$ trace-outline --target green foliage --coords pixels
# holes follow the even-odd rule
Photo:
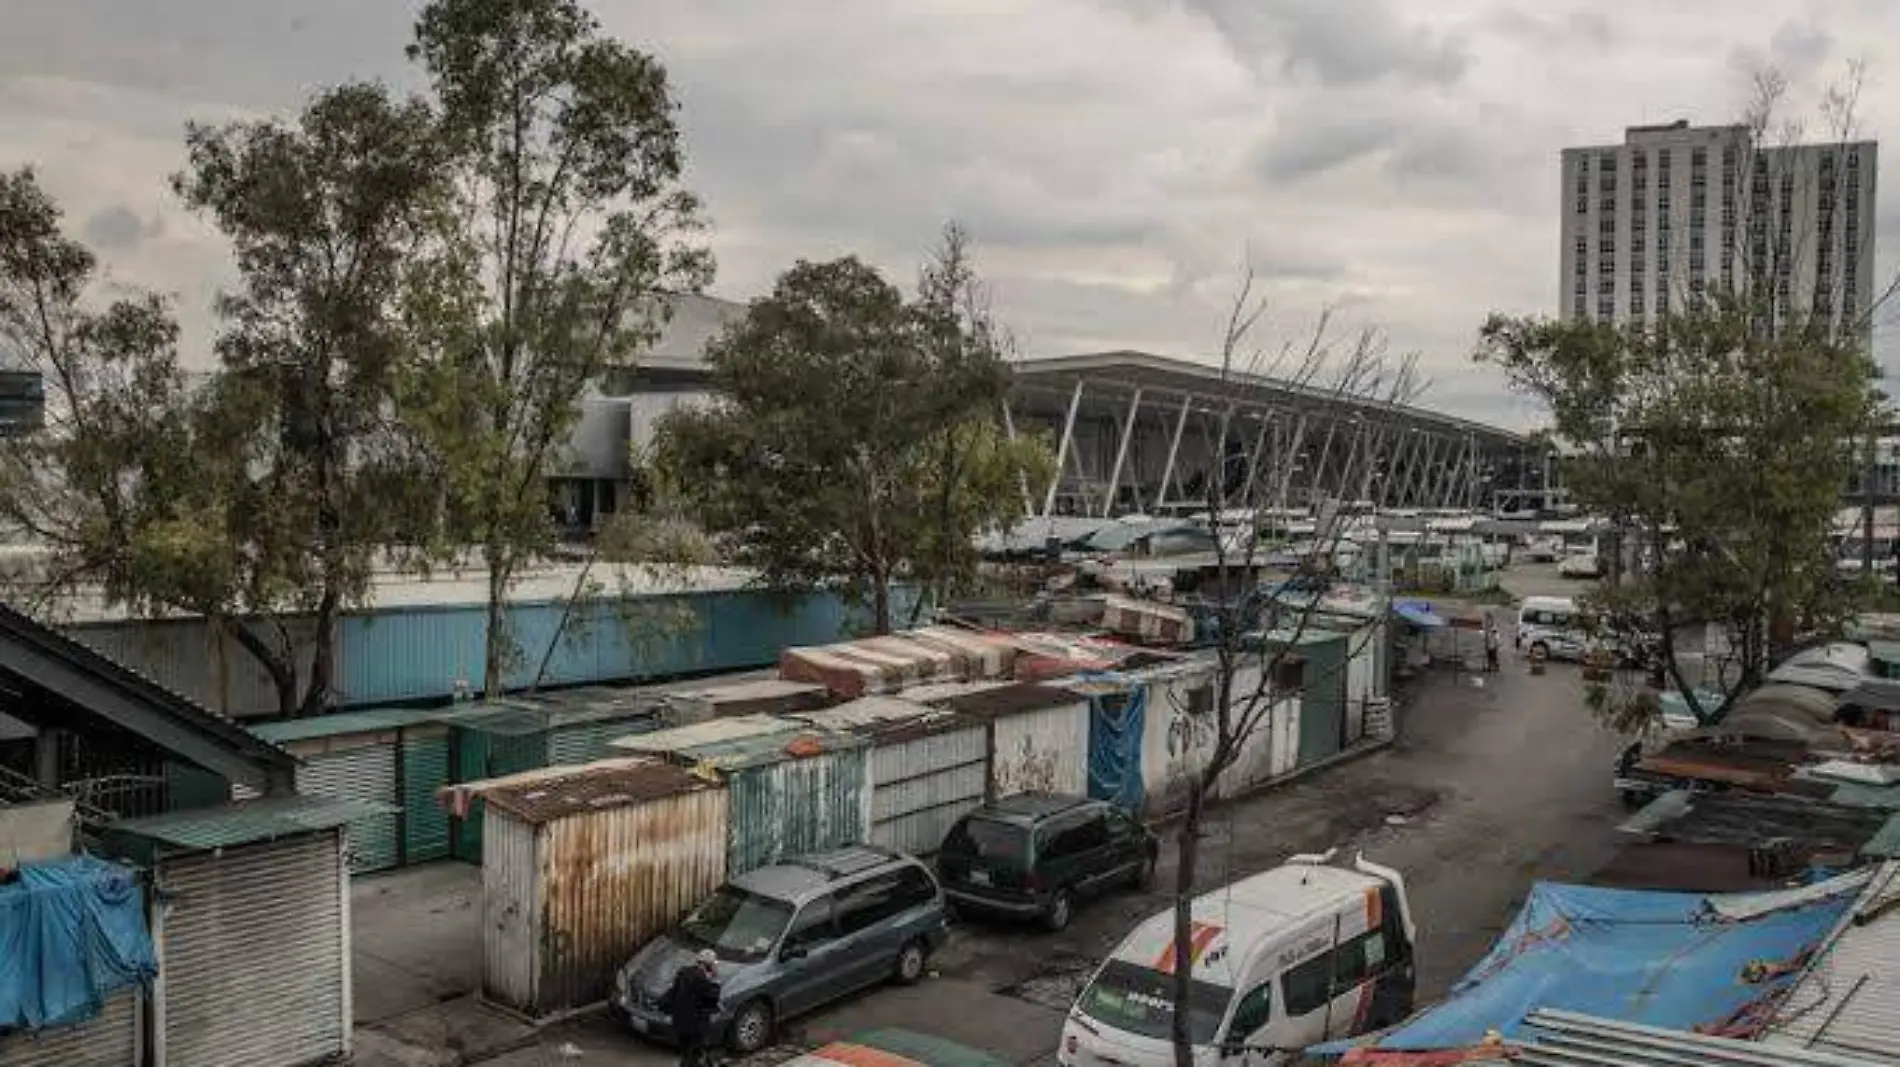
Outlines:
[[[217,301],[224,324],[216,344],[222,372],[192,400],[194,439],[187,454],[195,473],[173,504],[176,519],[135,533],[136,581],[176,602],[226,622],[232,634],[273,675],[285,713],[316,714],[327,705],[335,616],[365,598],[379,553],[427,524],[434,500],[422,471],[389,420],[396,388],[414,354],[398,312],[412,263],[422,257],[446,200],[432,118],[419,102],[394,100],[381,86],[358,83],[313,97],[295,126],[273,121],[188,129],[188,168],[172,181],[183,202],[207,216],[232,242],[240,283]],[[309,633],[295,635],[283,624],[285,615],[308,615]],[[303,641],[314,649],[309,677],[298,687]]]
[[[974,534],[1020,517],[1025,483],[1043,483],[1054,474],[1047,447],[1035,439],[1006,440],[993,425],[1010,381],[1001,338],[981,300],[961,232],[952,226],[911,303],[871,267],[854,258],[794,265],[712,348],[709,357],[724,403],[710,410],[677,412],[662,422],[654,454],[657,478],[685,500],[702,526],[724,540],[739,563],[758,568],[774,586],[840,582],[870,599],[877,633],[891,629],[890,586],[904,576],[941,591],[974,573]]]
[[[488,691],[497,692],[510,649],[501,605],[521,568],[552,546],[546,483],[559,469],[584,391],[610,371],[630,365],[657,337],[667,312],[655,291],[697,289],[711,277],[711,259],[692,240],[701,228],[698,200],[679,186],[683,163],[670,89],[659,61],[605,35],[577,0],[432,0],[419,17],[409,55],[422,65],[438,103],[454,208],[434,269],[417,275],[408,298],[409,321],[430,357],[401,391],[400,411],[434,461],[444,498],[444,546],[479,545],[489,578]]]
[[[1646,547],[1652,562],[1620,586],[1606,587],[1593,598],[1611,636],[1643,624],[1659,630],[1672,681],[1689,691],[1674,645],[1674,629],[1685,622],[1707,621],[1726,630],[1737,655],[1719,707],[1690,706],[1709,721],[1762,676],[1771,655],[1769,635],[1776,629],[1831,630],[1850,604],[1834,573],[1830,529],[1853,461],[1854,443],[1874,417],[1873,366],[1856,336],[1838,337],[1818,324],[1796,323],[1771,329],[1746,298],[1720,297],[1646,327],[1622,327],[1580,322],[1494,318],[1484,326],[1478,359],[1501,367],[1512,385],[1546,403],[1554,418],[1554,438],[1568,454],[1562,462],[1563,482],[1586,510],[1606,516]]]
[[[0,341],[15,359],[41,370],[47,393],[46,429],[0,442],[0,521],[48,547],[52,555],[38,581],[37,608],[83,585],[98,585],[108,600],[148,611],[172,607],[201,587],[216,587],[226,563],[208,555],[169,551],[170,542],[192,542],[193,517],[181,498],[194,483],[192,410],[177,359],[177,327],[165,302],[152,295],[127,296],[97,306],[94,300],[96,261],[87,249],[61,234],[62,213],[28,168],[0,177]],[[150,575],[148,554],[181,557],[178,573]]]

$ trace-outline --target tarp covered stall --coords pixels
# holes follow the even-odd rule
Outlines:
[[[1088,795],[1090,703],[1086,696],[1057,686],[1028,683],[1015,683],[997,686],[975,685],[959,692],[935,691],[910,698],[952,709],[984,724],[989,764],[989,798],[1034,791],[1079,796]]]
[[[823,730],[853,734],[870,741],[869,784],[871,791],[870,843],[921,857],[936,853],[955,821],[984,802],[989,774],[986,723],[945,708],[933,707],[893,697],[873,696],[796,717]]]
[[[730,790],[727,873],[730,877],[789,856],[864,842],[869,838],[871,809],[868,744],[863,738],[818,728],[796,721],[766,716],[742,716],[715,720],[617,739],[612,745],[622,753],[649,755],[720,777]]]
[[[1807,686],[1833,693],[1847,692],[1877,672],[1869,649],[1865,646],[1848,642],[1833,642],[1798,651],[1771,669],[1766,676],[1766,682]]]
[[[101,1021],[104,1008],[120,994],[133,993],[157,975],[157,961],[147,920],[145,899],[136,870],[86,854],[21,864],[14,880],[0,885],[0,1030],[40,1031]],[[28,1056],[28,1034],[0,1039],[0,1063],[12,1063],[14,1051]],[[116,1027],[121,1021],[104,1020]]]
[[[1900,979],[1900,862],[1882,864],[1869,880],[1848,916],[1781,1003],[1761,1040],[1776,1053],[1802,1048],[1815,1053],[1864,1057],[1879,1063],[1900,1062]]]
[[[160,971],[152,1000],[157,1067],[299,1067],[348,1057],[351,1039],[349,885],[344,828],[375,810],[368,805],[304,796],[283,796],[115,823],[107,832],[106,846],[151,868],[162,910],[155,931]]]
[[[1132,679],[1113,673],[1080,675],[1066,686],[1088,700],[1089,712],[1088,797],[1107,801],[1132,814],[1139,815],[1144,811],[1146,800],[1142,758],[1147,708],[1148,687]]]
[[[483,996],[536,1018],[599,1002],[607,995],[614,970],[647,941],[671,926],[726,878],[728,798],[724,789],[684,768],[654,759],[621,759],[562,769],[535,781],[476,787],[485,800],[483,883]]]
[[[1867,880],[1864,872],[1796,892],[1712,896],[1537,883],[1520,912],[1491,951],[1458,981],[1445,999],[1377,1039],[1381,1050],[1461,1049],[1478,1045],[1494,1029],[1508,1042],[1523,1035],[1527,1014],[1539,1008],[1580,1012],[1615,1020],[1732,1036],[1750,1036],[1766,1021],[1768,1011],[1846,911]],[[1308,1050],[1338,1055],[1348,1046],[1337,1043]]]

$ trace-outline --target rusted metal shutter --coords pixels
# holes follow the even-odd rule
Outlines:
[[[331,831],[161,861],[157,881],[170,903],[162,920],[158,1067],[295,1067],[341,1056],[346,1048],[346,929],[341,833]]]
[[[103,1005],[99,1015],[87,1021],[34,1034],[20,1034],[0,1039],[0,1067],[137,1067],[139,1052],[139,1013],[141,994],[135,989],[112,995]]]

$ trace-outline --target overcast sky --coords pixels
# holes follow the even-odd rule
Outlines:
[[[1620,141],[1624,125],[1672,120],[1730,122],[1747,102],[1749,70],[1773,61],[1809,99],[1851,59],[1869,64],[1862,111],[1868,137],[1900,119],[1900,5],[1872,0],[1497,3],[1475,0],[594,0],[607,29],[660,55],[675,79],[691,161],[691,183],[709,203],[720,270],[713,292],[740,301],[759,294],[791,260],[858,253],[907,283],[946,217],[967,223],[1003,314],[1031,355],[1128,348],[1206,359],[1243,260],[1250,257],[1272,302],[1271,337],[1298,334],[1329,301],[1352,323],[1385,327],[1397,348],[1417,350],[1433,381],[1425,405],[1498,423],[1523,424],[1537,414],[1468,361],[1472,335],[1487,311],[1553,312],[1557,303],[1558,151],[1566,145]],[[163,179],[179,165],[184,121],[289,112],[310,89],[359,76],[414,82],[402,57],[415,5],[401,0],[12,0],[0,40],[0,165],[34,164],[119,281],[174,293],[193,348],[201,351],[212,327],[206,308],[229,267],[218,239],[171,200]],[[1900,251],[1900,177],[1882,183],[1880,261],[1890,275]]]

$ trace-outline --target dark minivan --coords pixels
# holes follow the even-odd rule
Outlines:
[[[959,910],[1037,919],[1050,930],[1066,929],[1078,901],[1118,887],[1141,888],[1150,883],[1158,854],[1158,839],[1145,826],[1107,802],[1068,795],[1033,792],[1003,797],[973,811],[955,824],[945,839],[937,859],[938,876],[947,900]]]

